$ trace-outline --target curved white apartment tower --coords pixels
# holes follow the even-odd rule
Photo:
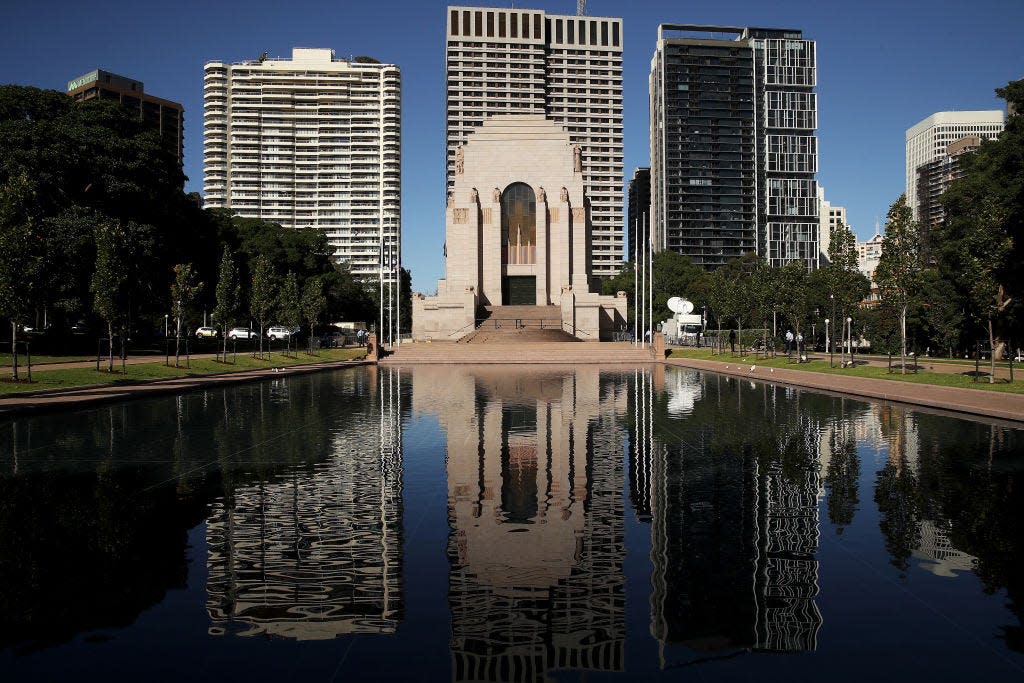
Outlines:
[[[400,76],[399,67],[358,58],[352,61],[335,58],[333,50],[294,48],[291,59],[265,58],[230,64],[219,61],[206,63],[204,77],[204,191],[206,207],[225,207],[240,216],[258,218],[294,229],[324,230],[336,260],[346,263],[357,277],[376,279],[382,269],[385,280],[394,279],[400,251],[401,181]]]

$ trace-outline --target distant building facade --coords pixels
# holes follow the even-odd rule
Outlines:
[[[1004,113],[1000,110],[982,111],[948,111],[932,114],[906,131],[906,199],[916,221],[922,218],[921,199],[930,200],[930,197],[922,197],[919,191],[918,168],[947,156],[947,145],[969,136],[981,139],[995,139],[1004,129]]]
[[[650,222],[651,179],[649,166],[635,169],[633,177],[628,184],[628,251],[626,255],[626,260],[635,260],[637,252],[637,238],[640,237],[640,246],[644,247],[649,230]]]
[[[689,257],[695,263],[711,270],[744,253],[759,253],[776,267],[797,259],[810,268],[818,266],[817,137],[816,42],[805,39],[800,30],[661,24],[650,72],[652,219],[656,249],[671,249]]]
[[[853,233],[853,228],[848,224],[845,207],[831,204],[825,197],[824,188],[819,185],[817,190],[818,194],[819,230],[819,265],[824,265],[830,262],[829,253],[832,233],[839,225],[843,225]]]
[[[600,277],[615,276],[621,269],[623,242],[622,20],[617,18],[548,15],[539,10],[450,6],[446,18],[446,186],[449,196],[455,185],[456,149],[492,115],[544,115],[567,130],[572,144],[580,146],[584,170],[583,187],[590,200],[593,229],[593,275]]]
[[[172,145],[176,151],[179,164],[183,163],[184,136],[183,117],[183,108],[181,104],[145,93],[143,82],[100,69],[97,69],[68,82],[66,91],[67,95],[78,101],[97,99],[115,100],[133,111],[138,111],[140,119],[155,130]]]
[[[348,265],[358,278],[396,280],[401,243],[401,89],[399,67],[366,59],[336,59],[333,50],[294,48],[291,59],[263,58],[231,64],[216,60],[206,64],[204,76],[204,190],[206,206],[226,208],[240,216],[257,218],[293,229],[315,229],[324,231],[335,259]]]
[[[963,176],[961,165],[962,155],[978,149],[981,143],[981,137],[974,135],[968,135],[945,146],[944,154],[932,161],[917,167],[917,196],[920,228],[926,259],[931,260],[931,231],[941,226],[944,220],[944,210],[940,201],[942,195],[954,181]]]
[[[879,264],[883,251],[883,237],[880,233],[880,228],[876,222],[875,235],[863,242],[857,241],[858,271],[870,280],[870,293],[867,301],[879,301],[879,293],[877,284],[875,280],[875,272]]]

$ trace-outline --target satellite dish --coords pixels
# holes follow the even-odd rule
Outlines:
[[[680,297],[673,297],[668,300],[667,305],[670,310],[678,314],[690,314],[694,308],[693,303]]]

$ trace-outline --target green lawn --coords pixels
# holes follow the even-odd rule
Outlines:
[[[90,356],[82,355],[62,355],[58,356],[50,355],[37,355],[33,354],[32,359],[33,365],[41,364],[71,362],[90,360]],[[0,354],[0,367],[10,367],[12,362],[12,358],[10,353],[5,352]],[[24,353],[20,352],[18,356],[19,368],[25,368],[27,359]],[[96,359],[93,355],[91,359]]]
[[[901,375],[897,369],[892,375],[885,366],[860,365],[849,368],[838,368],[838,356],[836,356],[836,368],[830,368],[827,355],[812,356],[808,362],[802,363],[791,362],[783,352],[774,358],[761,358],[752,354],[746,357],[741,357],[730,353],[714,354],[709,349],[673,349],[669,356],[673,358],[688,358],[717,361],[727,364],[754,364],[765,367],[774,367],[821,373],[909,382],[932,385],[974,389],[999,392],[1024,393],[1024,371],[1018,376],[1015,368],[1015,382],[1011,385],[1007,379],[996,378],[995,384],[989,384],[987,375],[980,377],[976,383],[970,375],[932,372],[925,369],[918,372]],[[920,359],[918,365],[926,367],[932,363],[932,359]],[[965,372],[973,372],[973,364],[969,368],[964,366]],[[985,372],[987,366],[983,363],[980,371]],[[899,360],[895,359],[894,364],[898,366]]]
[[[221,363],[213,359],[192,360],[189,368],[184,368],[185,358],[181,358],[181,368],[164,366],[163,361],[126,366],[126,374],[120,374],[120,367],[115,364],[115,373],[109,373],[104,369],[97,371],[93,368],[69,368],[33,372],[33,383],[15,383],[10,380],[10,367],[5,368],[0,376],[0,395],[93,385],[130,383],[175,377],[198,376],[263,368],[280,367],[329,360],[349,360],[365,358],[365,348],[352,349],[323,349],[313,356],[300,352],[289,356],[275,351],[268,360],[258,360],[248,353],[238,353],[236,362]],[[20,368],[19,375],[25,379],[24,368]]]

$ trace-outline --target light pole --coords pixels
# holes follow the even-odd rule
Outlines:
[[[847,333],[847,348],[850,359],[850,365],[853,365],[852,348],[852,317],[846,317]]]
[[[826,318],[824,321],[825,325],[825,330],[826,346],[828,347],[830,356],[830,368],[834,367],[833,366],[833,358],[832,349],[829,343],[829,327],[830,319]]]

